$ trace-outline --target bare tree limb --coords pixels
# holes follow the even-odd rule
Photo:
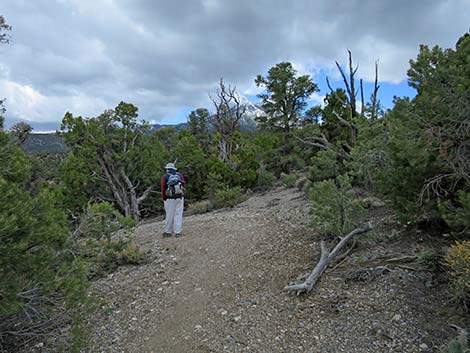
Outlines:
[[[361,100],[361,116],[364,116],[365,108],[364,92],[363,89],[363,81],[364,80],[360,79],[360,84]]]
[[[220,78],[219,87],[215,97],[209,94],[210,99],[214,105],[216,111],[210,120],[215,129],[221,136],[219,143],[220,160],[225,161],[230,161],[233,151],[233,135],[237,128],[246,111],[246,104],[243,104],[240,97],[236,92],[236,87],[226,86],[222,78]]]
[[[378,59],[375,63],[375,75],[374,90],[371,99],[371,119],[372,121],[376,120],[377,116],[378,103],[377,94],[380,87],[378,84]]]
[[[325,241],[321,241],[321,257],[314,269],[304,282],[299,284],[288,285],[283,289],[290,291],[295,291],[299,294],[302,292],[306,292],[311,291],[323,273],[330,263],[334,262],[337,258],[342,249],[347,243],[353,237],[363,233],[367,232],[372,229],[372,225],[368,223],[361,227],[355,229],[348,234],[335,246],[331,252],[328,249]]]
[[[334,91],[331,85],[330,84],[328,76],[326,76],[326,80],[328,88],[330,89],[331,93],[335,92]]]

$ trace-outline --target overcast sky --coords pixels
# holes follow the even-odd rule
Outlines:
[[[0,97],[7,98],[7,124],[20,119],[32,122],[36,130],[56,128],[67,110],[75,115],[94,116],[124,100],[138,106],[141,118],[167,123],[182,122],[189,110],[202,106],[210,108],[206,93],[214,90],[220,77],[237,86],[239,92],[253,98],[257,91],[253,81],[257,74],[264,73],[273,65],[281,61],[291,61],[301,74],[309,73],[323,89],[325,74],[337,79],[334,61],[347,62],[347,49],[351,50],[359,68],[358,76],[373,82],[374,61],[378,58],[385,104],[391,100],[388,96],[406,94],[406,74],[409,59],[415,58],[420,44],[454,47],[456,41],[470,27],[470,0],[307,0],[303,1],[259,0],[161,0],[2,0],[0,12],[12,27],[10,44],[0,46]],[[313,99],[319,101],[327,91],[323,91]]]

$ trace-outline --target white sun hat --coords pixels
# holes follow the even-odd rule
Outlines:
[[[165,169],[168,169],[177,170],[177,169],[173,163],[168,163],[165,167]]]

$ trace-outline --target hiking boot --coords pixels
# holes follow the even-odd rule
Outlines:
[[[181,237],[182,236],[181,233],[176,233],[175,236],[177,238]]]
[[[169,233],[164,232],[163,235],[164,238],[171,237],[172,235],[173,234]]]

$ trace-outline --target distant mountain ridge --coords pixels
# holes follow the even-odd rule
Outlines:
[[[53,133],[31,133],[26,140],[23,145],[26,152],[34,154],[45,153],[52,153],[63,152],[67,151],[68,147],[66,145],[62,136],[58,136]]]
[[[63,152],[67,150],[63,137],[55,135],[55,132],[47,133],[34,133],[29,135],[23,146],[26,151],[33,154],[42,153],[46,153]],[[254,131],[257,126],[256,118],[257,118],[265,114],[260,106],[250,101],[244,97],[241,97],[242,103],[246,105],[246,111],[240,122],[240,130],[245,131]],[[173,127],[177,131],[187,127],[187,123],[181,123],[177,124],[155,124],[151,125],[151,132],[162,128]]]
[[[246,97],[241,96],[242,104],[245,104],[246,108],[245,112],[242,118],[239,123],[240,125],[240,130],[245,131],[254,131],[257,127],[257,123],[256,118],[263,116],[265,113],[260,106],[252,102],[245,98]],[[187,128],[187,123],[180,123],[175,125],[167,124],[152,124],[152,131],[162,128],[169,127],[174,127],[176,131],[178,131],[183,128]],[[212,118],[215,115],[211,115]]]

